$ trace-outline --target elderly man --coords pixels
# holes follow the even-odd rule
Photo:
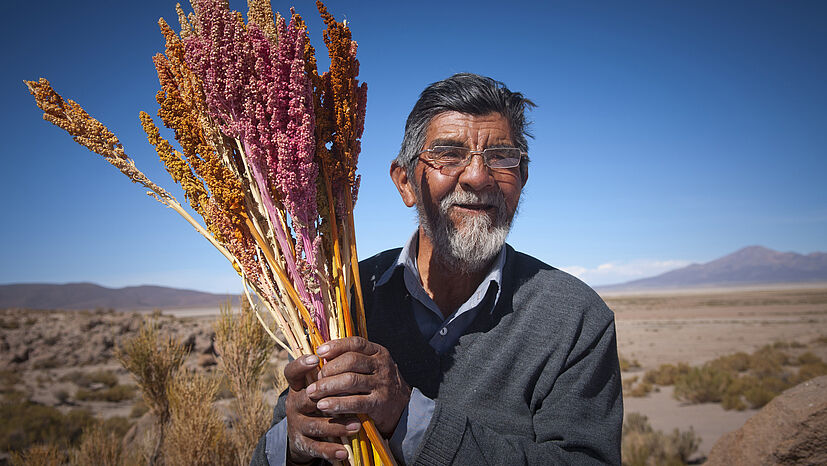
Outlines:
[[[303,356],[285,367],[289,388],[276,405],[274,425],[259,444],[252,464],[305,464],[320,458],[332,461],[348,457],[344,446],[328,441],[359,431],[358,413],[369,414],[401,463],[429,465],[454,464],[619,464],[622,403],[613,314],[590,288],[571,276],[509,247],[504,243],[528,177],[525,109],[533,103],[493,79],[461,73],[427,87],[409,115],[400,152],[389,172],[406,206],[417,208],[420,226],[403,248],[381,253],[361,263],[369,340],[356,337],[329,342],[317,350],[327,362],[314,383],[306,382],[319,363],[317,355]]]

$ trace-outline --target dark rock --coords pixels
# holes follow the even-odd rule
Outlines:
[[[190,333],[182,342],[184,349],[189,353],[193,352],[196,347],[196,333]]]
[[[199,354],[197,362],[198,366],[203,367],[208,367],[217,365],[216,359],[213,355],[207,354]]]
[[[774,465],[778,464],[791,465],[827,465],[827,403],[827,376],[822,376],[800,384],[782,393],[751,418],[739,429],[722,436],[711,450],[706,464],[731,466]]]
[[[17,350],[13,355],[11,359],[11,363],[23,363],[28,361],[30,355],[32,350],[28,347]]]

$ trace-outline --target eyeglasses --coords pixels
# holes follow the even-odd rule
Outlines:
[[[419,159],[435,169],[439,169],[442,174],[449,176],[457,175],[469,165],[474,154],[481,155],[485,166],[495,170],[511,169],[519,166],[523,158],[527,158],[527,153],[515,147],[490,148],[480,151],[476,151],[460,146],[436,146],[430,149],[424,149],[421,153],[430,153],[427,157],[420,154]]]

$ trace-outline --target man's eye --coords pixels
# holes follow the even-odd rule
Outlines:
[[[510,158],[510,154],[507,153],[507,151],[503,151],[489,150],[488,154],[488,158],[490,162],[500,161],[507,158]]]
[[[455,149],[449,149],[440,151],[436,154],[438,159],[442,162],[453,163],[463,161],[464,157],[463,151]]]

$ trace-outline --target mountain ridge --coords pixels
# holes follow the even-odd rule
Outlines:
[[[0,285],[0,308],[57,309],[71,310],[109,308],[121,310],[176,309],[213,307],[217,308],[229,300],[236,306],[239,301],[239,296],[208,293],[199,291],[152,285],[131,286],[119,288],[111,288],[88,282],[77,282],[60,284],[40,283],[21,283]]]
[[[827,252],[813,252],[805,255],[793,252],[779,252],[763,246],[754,245],[742,248],[732,253],[705,263],[696,263],[651,277],[615,284],[595,287],[601,291],[614,291],[680,288],[686,288],[749,285],[770,284],[827,282]]]

